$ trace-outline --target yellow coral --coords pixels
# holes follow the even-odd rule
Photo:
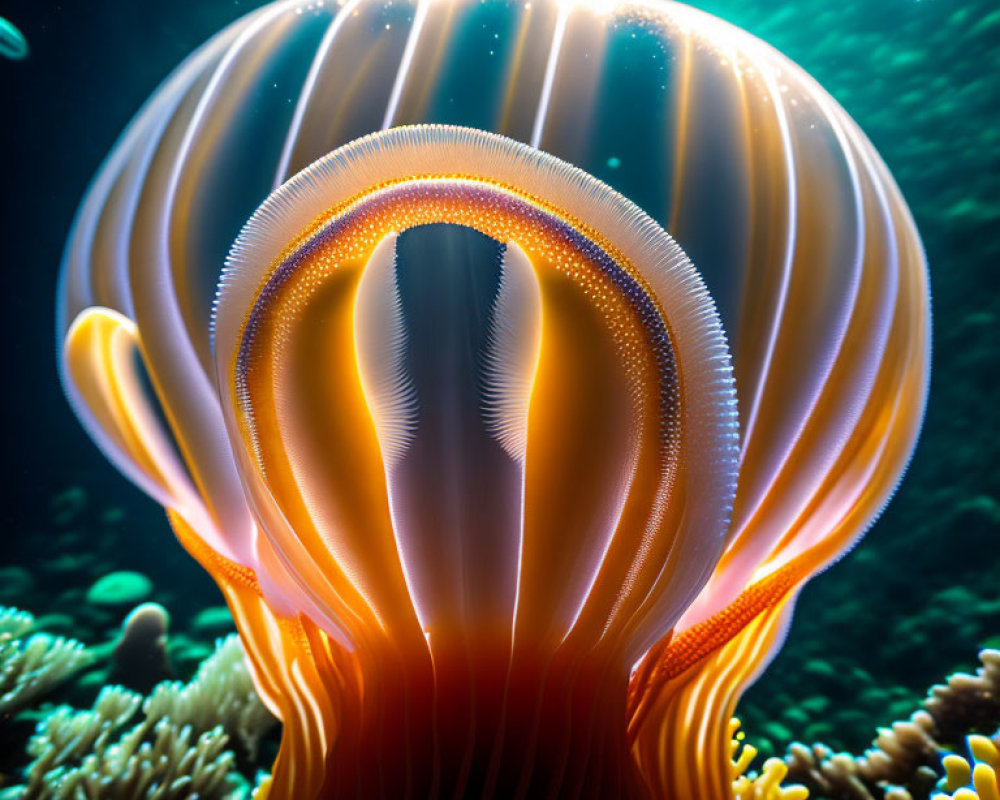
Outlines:
[[[972,735],[967,738],[968,747],[972,757],[972,762],[959,755],[948,755],[943,760],[943,765],[946,771],[945,790],[954,794],[939,795],[937,800],[1000,800],[1000,749],[995,741],[985,736]],[[971,777],[971,789],[968,785]]]
[[[734,717],[730,722],[733,796],[735,800],[807,800],[809,793],[805,787],[798,785],[782,787],[781,783],[787,775],[788,767],[781,759],[771,758],[764,763],[762,772],[757,776],[752,778],[745,774],[758,751],[754,746],[744,743],[744,734],[739,731],[740,721]]]

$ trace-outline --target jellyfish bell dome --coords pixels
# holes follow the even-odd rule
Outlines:
[[[116,466],[165,507],[180,541],[214,576],[234,613],[261,695],[285,725],[269,796],[732,797],[728,723],[740,693],[779,647],[799,587],[857,540],[887,501],[906,463],[922,418],[928,370],[928,294],[922,249],[907,208],[881,159],[848,115],[798,67],[752,36],[682,4],[348,0],[342,3],[273,2],[235,22],[187,59],[150,98],[102,166],[81,207],[66,249],[58,305],[64,387],[81,421]]]

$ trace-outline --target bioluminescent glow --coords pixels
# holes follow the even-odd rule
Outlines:
[[[347,0],[341,5],[274,2],[230,25],[183,63],[137,116],[94,179],[67,245],[58,309],[66,391],[83,424],[116,466],[165,507],[181,544],[214,576],[233,611],[261,695],[285,726],[268,798],[555,797],[797,800],[773,764],[755,786],[730,762],[735,702],[780,646],[798,589],[860,538],[889,498],[912,450],[922,417],[928,374],[929,310],[924,255],[906,205],[881,159],[848,115],[802,70],[752,36],[682,4],[481,0]]]

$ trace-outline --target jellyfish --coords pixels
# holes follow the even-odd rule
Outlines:
[[[27,57],[29,53],[28,43],[22,32],[12,23],[0,16],[0,55],[12,60],[21,60]]]
[[[63,385],[79,420],[116,467],[164,507],[179,543],[214,577],[234,615],[259,694],[284,725],[280,751],[263,794],[270,798],[721,798],[779,796],[773,774],[754,789],[731,759],[735,703],[781,646],[799,589],[859,540],[889,499],[909,459],[922,419],[929,370],[929,306],[925,259],[911,215],[885,165],[853,120],[808,75],[766,44],[716,18],[678,3],[472,0],[345,0],[340,4],[279,1],[243,16],[189,57],[148,100],[101,167],[80,208],[65,250],[57,311]]]

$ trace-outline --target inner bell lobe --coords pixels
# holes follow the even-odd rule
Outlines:
[[[415,407],[412,438],[397,464],[388,468],[387,479],[396,535],[414,595],[422,601],[418,613],[425,625],[441,632],[471,624],[482,629],[509,626],[515,599],[520,530],[523,466],[505,450],[490,423],[487,396],[489,368],[504,310],[500,298],[507,246],[470,228],[449,224],[433,224],[412,228],[399,235],[395,249],[395,274],[405,338],[402,379],[409,383]]]

